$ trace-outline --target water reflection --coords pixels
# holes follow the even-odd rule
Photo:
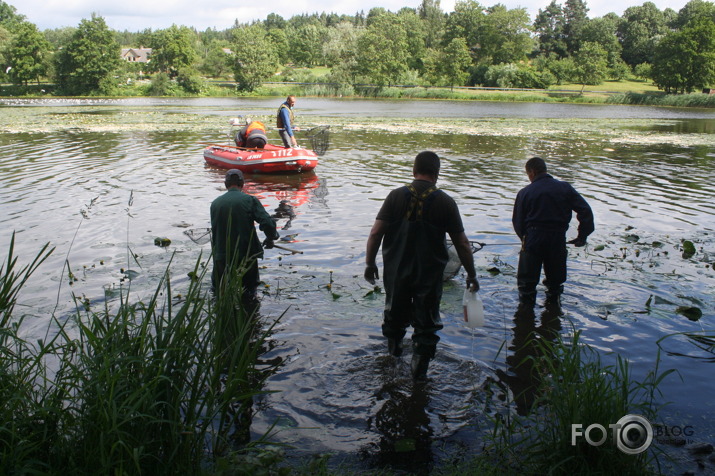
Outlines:
[[[525,129],[522,136],[450,134],[341,131],[315,174],[279,177],[247,175],[247,185],[290,234],[300,233],[302,255],[267,253],[260,276],[271,285],[263,291],[260,311],[267,319],[284,314],[265,358],[281,357],[287,364],[265,384],[270,393],[254,399],[252,431],[267,430],[279,419],[295,423],[278,434],[275,440],[292,445],[287,455],[324,451],[352,456],[360,448],[389,464],[409,464],[405,454],[439,464],[441,450],[471,438],[474,422],[485,416],[478,404],[487,401],[494,412],[503,409],[484,389],[485,372],[502,367],[514,394],[524,395],[520,412],[531,404],[522,388],[534,386],[523,358],[538,351],[530,343],[547,340],[559,327],[537,314],[532,322],[512,319],[513,303],[484,299],[488,323],[476,338],[457,325],[462,293],[445,303],[444,351],[435,362],[439,391],[428,388],[419,395],[408,380],[393,385],[376,375],[374,355],[385,352],[379,330],[383,300],[361,279],[365,238],[383,200],[392,188],[408,180],[415,152],[434,147],[446,157],[438,185],[455,197],[463,214],[465,230],[473,240],[508,242],[514,237],[509,217],[515,194],[527,183],[522,167],[527,153],[547,157],[559,177],[575,184],[592,204],[599,223],[589,248],[575,251],[569,262],[569,283],[563,304],[568,319],[583,332],[583,340],[608,356],[611,351],[631,359],[636,379],[653,367],[658,339],[670,332],[702,332],[711,337],[713,284],[713,147],[654,143],[613,143],[586,135],[545,136]],[[101,303],[105,286],[114,286],[121,276],[120,269],[140,263],[142,275],[132,281],[132,293],[141,299],[165,273],[170,261],[179,292],[199,254],[209,257],[209,245],[195,242],[183,233],[187,228],[208,226],[210,202],[223,192],[224,170],[205,167],[199,143],[216,137],[213,129],[179,133],[123,131],[90,132],[86,131],[0,133],[0,243],[8,243],[12,230],[17,230],[17,252],[22,262],[49,240],[58,250],[28,284],[20,310],[34,319],[26,319],[28,340],[46,335],[46,316],[76,309],[70,293]],[[684,338],[664,340],[663,366],[678,368],[684,383],[664,386],[663,400],[674,402],[664,410],[679,415],[698,415],[702,422],[714,422],[715,409],[708,398],[715,390],[708,363],[676,356],[693,353],[693,341]],[[516,247],[487,247],[475,257],[485,297],[501,293],[515,298]],[[444,108],[444,114],[461,114],[462,105],[420,102],[409,110],[423,118],[427,108]],[[676,314],[678,306],[694,304],[703,309],[703,317],[696,323]],[[215,113],[235,115],[236,108],[262,104],[237,98]],[[693,258],[683,259],[679,248],[683,239],[693,240],[698,251]],[[300,114],[325,114],[311,100],[305,99]],[[79,279],[69,287],[62,271],[67,260]],[[494,362],[505,341],[511,341],[508,362]],[[553,114],[555,109],[539,105],[525,114]],[[85,219],[77,208],[99,196]],[[386,103],[356,104],[380,114]],[[170,237],[171,247],[157,248],[155,237]],[[650,115],[649,109],[631,108],[629,115]],[[470,115],[488,114],[476,102]],[[509,109],[522,116],[522,106],[492,106]],[[641,236],[637,244],[625,241],[625,234]],[[670,108],[659,112],[671,118],[681,114]],[[266,111],[274,111],[274,99],[265,101]],[[703,423],[702,434],[713,431],[711,423]],[[619,116],[619,109],[607,108],[606,114]],[[177,102],[181,109],[190,110],[191,104]],[[557,108],[564,118],[571,108]],[[355,111],[339,108],[338,115]],[[134,206],[126,206],[133,193]]]
[[[386,467],[412,474],[429,474],[434,458],[432,448],[434,431],[427,410],[431,398],[430,393],[431,389],[426,383],[417,383],[407,386],[404,379],[392,379],[384,384],[377,394],[377,399],[382,402],[374,417],[368,419],[368,429],[374,428],[379,434],[380,439],[362,450],[363,454],[371,460],[373,465],[381,468]]]
[[[273,325],[266,325],[266,318],[260,314],[260,301],[253,296],[244,296],[241,300],[240,309],[234,309],[230,318],[218,320],[228,324],[219,334],[220,342],[242,342],[245,337],[251,343],[245,344],[245,349],[255,349],[256,360],[248,367],[244,367],[246,350],[238,350],[228,347],[222,352],[227,357],[225,376],[233,378],[232,372],[245,372],[245,378],[240,380],[238,384],[222,388],[229,406],[228,411],[229,422],[221,422],[233,428],[229,435],[229,441],[234,448],[241,448],[251,442],[251,428],[256,410],[256,403],[264,389],[267,379],[274,375],[284,364],[284,359],[279,356],[267,357],[280,342],[273,339]],[[242,326],[245,320],[247,329]]]
[[[544,370],[539,368],[538,362],[551,347],[547,344],[556,340],[561,329],[562,309],[557,305],[551,305],[544,308],[540,317],[540,326],[536,326],[536,317],[533,307],[520,307],[513,316],[513,337],[508,349],[511,353],[505,358],[508,365],[506,370],[498,369],[496,373],[500,381],[510,389],[519,415],[527,415],[533,406],[540,381],[539,372]]]

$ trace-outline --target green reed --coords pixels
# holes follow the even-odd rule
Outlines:
[[[241,279],[246,266],[238,266],[223,280],[221,291],[216,300],[202,286],[205,270],[198,258],[182,300],[173,299],[169,267],[148,302],[130,302],[129,295],[122,294],[113,312],[107,302],[100,311],[78,306],[75,315],[63,321],[52,317],[53,337],[33,343],[22,339],[22,319],[10,316],[20,288],[51,252],[45,246],[31,264],[18,270],[12,244],[8,259],[0,274],[0,309],[3,325],[0,331],[0,474],[198,474],[209,469],[216,458],[246,446],[252,398],[260,392],[269,370],[255,365],[270,329],[264,330],[247,304],[235,297],[241,295]]]
[[[511,415],[496,419],[494,428],[482,460],[490,461],[496,471],[518,471],[522,474],[655,474],[658,463],[657,449],[654,444],[647,450],[637,455],[627,454],[618,449],[608,426],[629,414],[640,414],[653,423],[657,415],[656,397],[661,396],[657,386],[674,370],[662,372],[658,369],[659,355],[653,368],[640,383],[633,379],[628,361],[617,355],[613,365],[605,365],[596,350],[580,342],[580,330],[567,341],[560,337],[553,342],[543,339],[527,344],[536,346],[537,351],[527,358],[534,374],[536,399],[529,414],[523,417]],[[581,436],[572,446],[572,424],[582,424],[581,431],[595,423],[605,426],[609,438],[600,446],[592,446]],[[600,438],[601,434],[595,429],[594,438]]]

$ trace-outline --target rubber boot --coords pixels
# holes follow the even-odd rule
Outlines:
[[[529,309],[533,309],[535,305],[536,301],[536,292],[525,293],[521,292],[519,294],[519,300],[518,311],[524,312]]]
[[[411,364],[411,372],[414,381],[423,382],[427,380],[427,372],[430,360],[430,357],[426,355],[413,354]]]
[[[546,297],[545,302],[545,306],[553,308],[560,308],[561,304],[560,297],[563,291],[563,286],[559,286],[559,287],[555,289],[551,289],[547,288],[545,295]]]
[[[388,352],[392,355],[396,357],[400,357],[402,355],[403,351],[402,339],[388,338]]]

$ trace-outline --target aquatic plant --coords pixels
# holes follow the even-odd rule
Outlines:
[[[106,302],[101,310],[94,310],[80,297],[75,315],[63,320],[52,317],[50,325],[54,330],[49,338],[33,343],[23,340],[22,318],[13,318],[11,312],[20,288],[50,253],[46,245],[30,265],[18,270],[11,243],[9,257],[0,274],[0,299],[3,324],[0,337],[0,474],[197,474],[209,467],[215,457],[241,446],[250,447],[264,441],[248,443],[246,439],[253,397],[259,393],[271,368],[259,368],[256,362],[272,326],[265,330],[245,302],[238,300],[245,266],[238,266],[223,280],[221,292],[215,300],[202,286],[205,271],[199,257],[192,272],[198,278],[190,280],[181,300],[173,299],[169,265],[149,301],[130,302],[128,293],[121,293],[116,311],[111,312]]]
[[[526,416],[502,415],[494,420],[494,427],[482,458],[491,462],[496,468],[508,473],[516,471],[522,474],[651,474],[658,463],[656,451],[653,447],[639,454],[628,454],[620,450],[612,439],[609,429],[607,441],[599,446],[591,445],[582,437],[574,444],[572,424],[581,424],[583,429],[597,423],[606,428],[626,415],[638,414],[654,422],[658,409],[656,398],[659,394],[658,386],[673,370],[662,372],[658,369],[659,356],[655,366],[641,383],[632,378],[628,361],[617,355],[614,364],[604,365],[597,351],[580,342],[580,332],[575,332],[569,342],[558,336],[553,342],[543,339],[526,344],[535,346],[536,353],[527,357],[534,373],[535,400],[530,412]]]

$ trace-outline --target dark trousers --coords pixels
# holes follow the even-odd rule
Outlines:
[[[534,303],[536,298],[536,289],[543,265],[547,298],[557,298],[563,291],[563,284],[566,280],[567,274],[567,254],[565,234],[561,232],[541,231],[529,231],[524,238],[524,242],[519,257],[517,273],[517,280],[520,302],[528,304]]]
[[[283,144],[286,148],[290,148],[292,147],[292,143],[291,136],[283,129],[279,129],[279,134],[282,140]]]
[[[401,340],[406,333],[407,326],[412,325],[414,330],[412,335],[414,353],[434,358],[437,344],[440,339],[437,332],[443,328],[439,312],[442,290],[442,281],[433,281],[432,285],[416,282],[403,283],[392,289],[386,289],[386,295],[384,317],[382,328],[383,335],[389,339]]]
[[[242,279],[241,283],[244,297],[251,297],[255,296],[257,287],[260,281],[257,261],[255,259],[245,272],[241,279]],[[226,271],[226,263],[222,260],[214,260],[214,265],[212,275],[212,285],[215,293],[218,294],[220,289],[220,285]]]

